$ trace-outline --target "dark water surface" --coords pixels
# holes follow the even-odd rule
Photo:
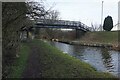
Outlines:
[[[99,71],[112,73],[114,75],[118,76],[118,73],[120,70],[119,71],[120,65],[119,63],[120,59],[120,52],[106,49],[105,48],[89,47],[85,46],[73,45],[66,44],[57,42],[50,42],[51,45],[56,47],[65,53],[75,57],[83,61],[88,63],[98,70]]]

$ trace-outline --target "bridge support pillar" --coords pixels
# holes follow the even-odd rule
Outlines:
[[[85,31],[78,29],[76,29],[76,39],[78,39],[82,37],[83,35],[84,37]]]

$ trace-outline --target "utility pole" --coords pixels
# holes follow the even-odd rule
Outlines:
[[[103,5],[104,1],[102,1],[102,5],[101,12],[101,31],[103,31],[103,27],[102,23],[103,19]]]

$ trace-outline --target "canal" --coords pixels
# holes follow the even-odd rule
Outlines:
[[[119,66],[120,56],[120,52],[106,49],[105,48],[91,47],[84,46],[74,45],[67,44],[63,43],[55,42],[50,42],[51,45],[58,48],[58,49],[62,51],[66,54],[68,54],[77,58],[85,62],[90,64],[91,65],[99,71],[112,73],[113,75],[118,76],[119,68],[120,68]]]

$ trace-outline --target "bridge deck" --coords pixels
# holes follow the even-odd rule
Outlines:
[[[80,29],[84,31],[92,31],[92,28],[84,24],[79,21],[73,21],[59,20],[53,20],[55,21],[51,20],[43,20],[36,22],[34,26],[32,27],[37,28],[62,28],[75,29]]]

